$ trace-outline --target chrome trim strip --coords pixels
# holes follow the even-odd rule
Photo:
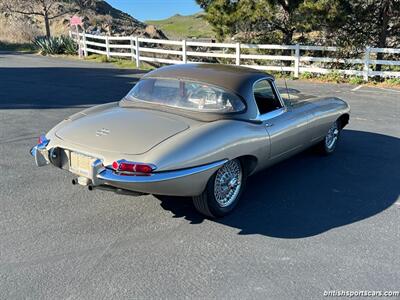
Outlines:
[[[172,171],[168,171],[156,173],[146,176],[130,176],[118,175],[113,171],[107,168],[100,172],[96,177],[101,180],[111,183],[115,182],[120,183],[151,183],[167,181],[189,176],[216,168],[220,167],[228,161],[227,159],[219,161],[213,163],[201,166],[185,169]]]
[[[259,116],[259,120],[262,121],[266,121],[270,119],[274,118],[281,115],[282,114],[286,112],[286,110],[285,108],[282,108],[275,110],[264,114]],[[269,127],[268,125],[267,127]]]
[[[280,115],[288,110],[286,105],[282,98],[278,89],[275,83],[275,80],[272,79],[267,77],[264,77],[257,80],[253,83],[252,90],[252,94],[253,100],[257,108],[257,116],[255,120],[261,121],[265,121],[272,118],[276,117]],[[267,80],[271,85],[272,89],[277,97],[282,106],[282,107],[278,109],[265,114],[260,114],[255,97],[254,96],[254,88],[257,83],[264,80]]]
[[[270,82],[271,82],[277,96],[278,97],[281,104],[283,108],[287,109],[287,107],[280,93],[278,88],[277,88],[275,80],[270,80]]]

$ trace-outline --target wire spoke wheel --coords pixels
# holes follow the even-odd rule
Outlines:
[[[334,147],[338,139],[339,133],[338,125],[335,121],[329,130],[328,133],[325,138],[325,146],[329,149],[335,148]]]
[[[220,207],[226,207],[230,205],[235,201],[239,194],[241,188],[243,176],[242,169],[240,164],[237,160],[233,160],[228,162],[219,169],[216,174],[214,186],[214,193],[215,199]]]

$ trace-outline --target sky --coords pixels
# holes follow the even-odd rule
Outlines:
[[[121,10],[131,15],[135,18],[141,21],[150,20],[156,20],[163,19],[167,18],[176,14],[187,15],[193,14],[201,11],[200,7],[196,4],[195,0],[106,0],[109,4],[116,8]]]

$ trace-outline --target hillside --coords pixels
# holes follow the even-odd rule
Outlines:
[[[192,15],[184,16],[178,14],[166,19],[162,20],[150,20],[145,22],[155,26],[161,30],[166,34],[168,38],[173,39],[192,38],[190,37],[201,38],[214,38],[215,34],[212,30],[212,28],[208,22],[203,19],[201,13]]]
[[[148,25],[119,10],[114,8],[105,1],[101,0],[91,0],[86,8],[78,13],[84,20],[85,28],[87,32],[95,32],[99,34],[124,35],[137,35],[152,38],[166,38],[162,31],[158,30],[152,25]],[[29,42],[37,36],[44,35],[44,28],[43,19],[40,17],[4,13],[0,12],[0,41],[13,42]],[[51,21],[51,31],[53,35],[67,34],[69,30],[69,19],[74,13],[70,13]],[[57,5],[65,5],[65,2],[61,1]]]

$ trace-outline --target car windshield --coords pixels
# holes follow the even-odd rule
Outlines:
[[[128,100],[168,106],[184,109],[202,112],[211,112],[224,113],[239,112],[244,110],[245,106],[241,99],[237,96],[220,88],[203,83],[183,80],[169,79],[148,78],[139,81],[127,96]]]

